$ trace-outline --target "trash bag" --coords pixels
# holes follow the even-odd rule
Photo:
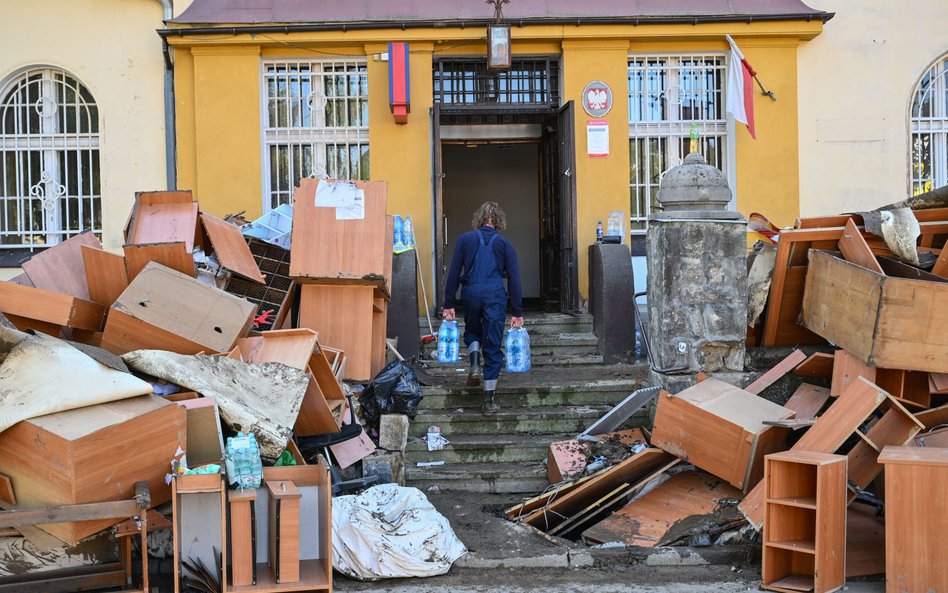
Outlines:
[[[393,361],[384,367],[366,388],[359,399],[365,419],[370,426],[378,426],[382,414],[403,414],[413,419],[416,415],[418,406],[423,397],[421,386],[410,364],[404,361]]]

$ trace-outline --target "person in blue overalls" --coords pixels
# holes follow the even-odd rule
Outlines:
[[[483,353],[484,404],[482,409],[485,414],[493,414],[500,410],[494,396],[503,358],[501,350],[508,298],[512,309],[511,327],[516,328],[523,326],[522,296],[518,260],[513,245],[498,232],[506,229],[506,215],[496,202],[485,202],[475,211],[472,222],[473,230],[466,232],[458,238],[446,284],[443,315],[446,320],[455,320],[455,296],[460,282],[465,325],[464,340],[469,352],[470,368],[467,385],[478,386],[481,382],[481,353]]]

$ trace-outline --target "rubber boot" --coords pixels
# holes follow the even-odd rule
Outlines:
[[[467,381],[467,386],[472,387],[476,387],[480,386],[481,382],[480,351],[474,351],[469,354],[470,360],[470,369]]]
[[[495,391],[484,391],[485,398],[482,410],[485,415],[495,414],[500,411],[500,406],[495,403],[494,399]]]

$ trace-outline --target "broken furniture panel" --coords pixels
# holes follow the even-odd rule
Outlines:
[[[214,254],[222,267],[239,276],[260,284],[264,283],[265,279],[258,266],[251,251],[238,226],[206,213],[201,212],[201,221],[210,241]]]
[[[938,372],[948,372],[948,332],[943,331],[948,322],[948,283],[887,277],[848,262],[829,252],[811,251],[809,271],[807,275],[802,317],[804,325],[870,365],[883,368]]]
[[[948,539],[944,536],[948,530],[948,498],[944,494],[948,489],[948,450],[927,448],[889,446],[884,448],[878,460],[885,466],[886,478],[885,514],[886,552],[886,592],[892,593],[948,591]]]
[[[228,490],[227,494],[229,506],[228,516],[230,532],[230,547],[231,575],[230,582],[231,586],[241,586],[254,585],[257,579],[256,570],[256,516],[255,511],[256,489]]]
[[[675,395],[663,391],[659,396],[652,435],[652,444],[725,480],[738,488],[746,490],[758,482],[763,472],[763,457],[767,454],[785,449],[788,431],[783,428],[763,425],[763,421],[793,418],[793,411],[716,379],[709,378]]]
[[[278,584],[299,582],[300,570],[300,504],[301,494],[292,482],[283,480],[272,481],[268,480],[266,484],[269,499],[268,514],[269,533],[268,538],[269,549],[268,564],[273,574],[274,582]]]
[[[841,237],[838,242],[838,249],[846,260],[860,266],[880,274],[884,274],[883,270],[862,234],[856,226],[853,220],[849,219],[846,223]]]
[[[902,404],[913,409],[925,409],[931,406],[931,393],[929,389],[929,374],[924,372],[889,369],[876,369],[876,378],[875,382],[878,386],[886,391]]]
[[[765,466],[765,515],[762,558],[762,586],[767,589],[784,593],[811,591],[815,593],[827,593],[841,588],[845,584],[846,491],[847,461],[844,456],[803,451],[788,451],[767,456]]]
[[[648,447],[648,443],[641,428],[638,428],[598,435],[599,442],[583,439],[572,439],[550,443],[548,448],[547,463],[547,474],[550,484],[557,484],[564,481],[574,480],[582,475],[589,460],[601,454],[608,459],[615,457],[617,452],[630,455],[632,446]]]
[[[12,480],[20,506],[32,506],[89,503],[130,498],[134,495],[133,484],[137,481],[148,481],[153,506],[169,501],[170,490],[163,480],[178,448],[186,448],[186,416],[183,408],[152,395],[148,395],[51,414],[20,422],[0,434],[0,471]],[[108,527],[118,521],[99,520],[41,525],[42,529],[70,544]]]
[[[128,286],[127,270],[124,256],[111,253],[107,251],[84,245],[81,250],[89,293],[92,301],[108,307],[114,303]]]
[[[923,424],[925,430],[930,430],[937,426],[944,424],[948,424],[948,404],[940,407],[922,411],[915,413],[915,418]]]
[[[176,404],[185,409],[186,413],[187,446],[186,451],[188,466],[193,468],[208,464],[223,464],[225,450],[219,411],[216,400],[212,397],[196,397],[176,400]]]
[[[863,377],[871,382],[876,382],[876,369],[845,350],[840,349],[836,351],[834,358],[832,381],[830,389],[830,394],[835,397],[839,396],[850,384],[859,377]]]
[[[75,297],[86,301],[93,300],[90,295],[82,251],[84,247],[102,251],[102,246],[91,231],[86,231],[34,255],[22,264],[22,268],[34,287]]]
[[[193,252],[198,232],[198,203],[192,199],[191,191],[163,191],[159,192],[136,192],[135,201],[125,228],[125,244],[147,244],[167,242],[184,242],[187,254]]]
[[[817,352],[811,355],[794,369],[794,374],[816,378],[823,378],[828,379],[832,377],[834,365],[834,354],[830,353]]]
[[[10,321],[19,327],[18,317],[54,325],[93,331],[97,331],[101,329],[106,309],[103,305],[68,295],[9,282],[0,281],[0,312],[6,315]],[[43,325],[44,332],[57,337],[59,332],[52,333],[51,328]]]
[[[192,254],[186,250],[186,246],[184,242],[124,245],[124,250],[128,281],[132,283],[149,262],[154,262],[193,278],[195,277],[195,266]]]
[[[203,351],[218,352],[229,351],[238,338],[245,336],[250,327],[255,307],[251,303],[156,263],[150,261],[111,308],[102,341],[103,347],[118,355],[140,349],[160,349],[186,354],[195,354]]]
[[[379,364],[374,355],[380,343],[384,352],[384,334],[378,342],[374,331],[376,327],[374,316],[376,312],[373,286],[304,284],[301,288],[299,311],[299,326],[318,331],[322,341],[345,350],[347,358],[344,378],[358,381],[368,381],[382,368],[374,368],[372,363]]]
[[[799,419],[816,418],[819,413],[830,398],[830,392],[828,388],[818,386],[806,383],[802,383],[783,406],[795,412],[795,419]]]
[[[743,389],[746,391],[753,394],[758,394],[795,368],[806,359],[806,355],[800,349],[795,350],[776,365],[764,373],[752,383]]]
[[[222,473],[201,475],[176,475],[172,481],[174,584],[175,593],[186,591],[185,578],[206,569],[223,592],[224,569],[228,565],[226,519],[226,493]],[[188,566],[193,566],[198,570],[191,570]]]

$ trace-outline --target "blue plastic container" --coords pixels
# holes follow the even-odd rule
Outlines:
[[[455,364],[459,362],[459,333],[457,321],[442,321],[439,329],[438,338],[438,363]]]
[[[529,371],[531,367],[530,342],[528,333],[526,329],[522,328],[511,329],[508,331],[505,343],[506,355],[506,371],[512,373]]]

